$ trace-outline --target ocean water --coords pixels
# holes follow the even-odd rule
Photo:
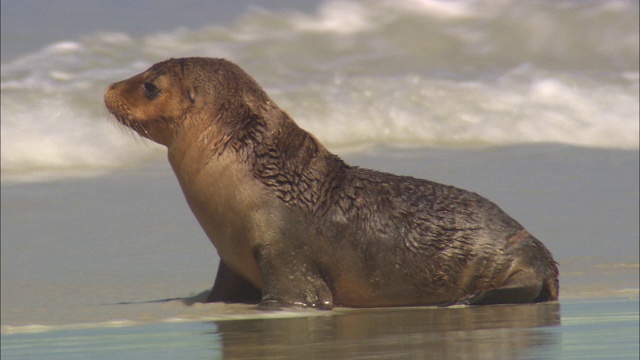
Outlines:
[[[160,153],[154,146],[145,146],[111,122],[100,99],[106,85],[147,69],[151,64],[171,57],[194,56],[225,57],[239,64],[260,82],[279,105],[330,148],[338,150],[377,144],[407,144],[429,146],[461,147],[550,142],[591,147],[638,149],[638,4],[634,1],[583,2],[579,1],[402,1],[324,1],[311,11],[261,9],[255,6],[223,24],[214,22],[193,28],[188,25],[143,34],[116,30],[87,32],[56,41],[2,63],[1,163],[3,176],[57,170],[107,168],[134,165]],[[3,43],[21,42],[3,32]],[[208,5],[201,10],[215,13],[217,5]],[[36,28],[29,36],[39,36]],[[14,4],[2,6],[10,11]]]
[[[637,1],[517,1],[347,0],[235,2],[160,1],[151,6],[134,3],[69,0],[48,2],[2,2],[1,133],[1,302],[2,358],[133,358],[273,358],[306,352],[309,358],[467,358],[638,358],[639,223],[639,10]],[[303,127],[352,164],[434,180],[471,190],[492,199],[546,244],[561,265],[561,296],[559,304],[506,307],[436,309],[422,308],[263,313],[246,306],[190,304],[212,285],[219,257],[189,211],[161,147],[140,139],[116,124],[103,106],[102,93],[108,84],[133,75],[166,58],[187,56],[224,57],[242,66]]]

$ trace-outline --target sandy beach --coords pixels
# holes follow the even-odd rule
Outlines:
[[[426,331],[450,335],[452,323],[472,332],[471,338],[449,338],[439,351],[446,353],[466,341],[478,342],[459,351],[476,354],[484,337],[477,338],[486,325],[491,333],[512,329],[524,337],[514,343],[509,340],[505,354],[526,353],[531,346],[551,354],[560,349],[571,352],[563,342],[572,320],[591,322],[594,331],[601,331],[619,321],[638,323],[637,201],[638,152],[599,150],[556,145],[532,145],[468,150],[378,147],[347,154],[343,157],[352,164],[426,178],[473,190],[493,200],[546,243],[561,265],[561,306],[551,304],[481,309],[438,309],[428,308],[364,310],[338,309],[336,313],[264,313],[243,305],[185,305],[182,300],[207,290],[214,279],[218,257],[191,214],[169,167],[161,161],[142,168],[122,169],[108,174],[53,181],[2,185],[2,317],[3,345],[28,340],[36,348],[43,345],[38,340],[96,332],[98,338],[125,334],[146,329],[176,332],[186,339],[186,333],[217,334],[226,340],[218,344],[218,351],[245,354],[236,358],[251,358],[258,355],[225,339],[238,336],[259,348],[275,334],[270,330],[256,339],[248,335],[265,326],[275,326],[277,334],[303,321],[305,328],[323,330],[307,341],[321,347],[327,332],[344,343],[341,351],[361,353],[371,321],[394,321],[399,325],[390,332],[406,341],[379,346],[377,356],[385,358],[393,346],[399,355],[413,348],[409,339]],[[286,346],[302,340],[284,335],[273,354],[294,349]],[[633,349],[635,331],[627,330],[624,346]],[[543,344],[531,344],[525,339],[532,336]],[[356,334],[334,333],[345,327]],[[490,358],[496,354],[488,349],[481,358]],[[606,314],[624,312],[624,319]],[[3,346],[3,355],[17,349]],[[576,320],[563,316],[566,308]],[[413,326],[416,316],[427,318]],[[556,338],[549,344],[544,343],[546,336]],[[334,354],[315,349],[312,354]],[[76,346],[88,346],[81,339]]]

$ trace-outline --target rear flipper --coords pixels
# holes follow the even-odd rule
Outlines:
[[[463,304],[472,305],[482,305],[505,304],[512,304],[533,303],[540,291],[541,285],[531,285],[529,286],[522,286],[504,287],[487,290],[463,302]]]
[[[548,249],[538,240],[525,230],[521,230],[507,240],[508,246],[507,250],[515,260],[509,271],[510,275],[500,287],[482,291],[458,302],[462,304],[477,305],[534,303],[557,300],[559,295],[558,270],[557,265]]]
[[[461,302],[462,304],[473,305],[511,304],[534,303],[557,300],[557,283],[555,279],[543,279],[540,275],[533,272],[521,270],[511,275],[502,287],[486,290]]]

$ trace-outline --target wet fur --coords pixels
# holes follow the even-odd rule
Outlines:
[[[124,124],[144,136],[168,146],[170,160],[196,216],[220,253],[222,260],[209,301],[260,302],[264,307],[299,306],[330,308],[335,305],[361,307],[382,306],[521,303],[557,300],[559,291],[557,266],[548,250],[497,206],[479,195],[447,185],[350,166],[331,153],[276,106],[257,83],[236,65],[222,59],[189,58],[168,60],[131,79],[112,85],[105,94],[106,107]],[[169,77],[171,97],[159,98],[158,105],[135,96],[137,82]],[[223,197],[231,210],[246,215],[246,224],[239,215],[234,217],[210,205]],[[237,222],[225,234],[240,234],[242,228],[250,229],[238,236],[239,246],[230,235],[222,242],[218,228],[229,222]],[[192,174],[200,166],[205,174],[195,183]],[[163,102],[176,105],[156,115]],[[140,108],[141,116],[132,116],[132,109]],[[255,270],[245,270],[242,265],[251,263]],[[234,180],[244,184],[234,187]]]

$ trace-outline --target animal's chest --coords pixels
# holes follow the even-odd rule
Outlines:
[[[181,185],[183,192],[192,211],[203,229],[227,266],[257,286],[261,286],[261,278],[258,264],[255,257],[255,246],[261,242],[260,218],[264,212],[265,200],[256,181],[249,177],[236,167],[222,163],[215,166],[208,166],[204,164],[198,169],[193,169],[182,164],[172,165]]]

